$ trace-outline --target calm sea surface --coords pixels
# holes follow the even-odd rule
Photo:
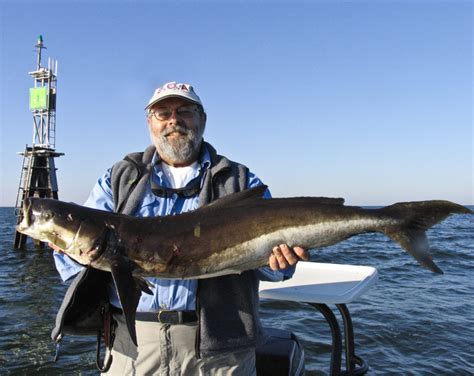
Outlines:
[[[370,367],[369,375],[474,375],[474,220],[473,216],[459,215],[448,219],[428,232],[434,258],[445,274],[440,276],[423,269],[408,255],[384,236],[371,234],[360,236],[326,249],[312,252],[312,260],[317,262],[342,263],[375,266],[379,272],[379,282],[356,302],[348,304],[354,322],[356,353],[367,361]],[[15,219],[11,208],[0,208],[0,375],[97,375],[94,364],[95,354],[95,339],[80,337],[66,337],[62,343],[60,360],[56,363],[52,362],[55,350],[50,338],[55,316],[66,288],[56,273],[51,252],[34,250],[16,251],[12,249]],[[300,337],[305,347],[307,359],[307,375],[326,375],[328,370],[331,339],[328,327],[320,314],[305,304],[264,301],[262,305],[262,314],[265,325],[292,330]]]

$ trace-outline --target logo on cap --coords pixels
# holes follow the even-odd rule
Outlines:
[[[191,85],[183,83],[170,82],[165,84],[161,87],[157,89],[156,88],[155,94],[159,94],[162,92],[169,90],[181,90],[187,92],[194,92],[194,91]]]
[[[195,92],[192,86],[188,84],[184,83],[169,82],[156,89],[153,95],[145,109],[147,109],[159,101],[168,97],[182,97],[188,100],[202,105],[201,101],[199,97]]]

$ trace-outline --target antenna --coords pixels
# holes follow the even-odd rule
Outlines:
[[[41,66],[41,50],[46,48],[43,43],[43,39],[42,35],[39,35],[38,38],[37,42],[35,46],[37,49],[37,70],[39,70]]]

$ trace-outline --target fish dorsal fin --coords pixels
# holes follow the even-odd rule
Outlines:
[[[279,200],[285,201],[290,205],[319,205],[344,206],[344,202],[345,202],[344,198],[320,197],[305,197],[303,196],[301,197],[274,198],[271,200],[277,201],[281,201]]]
[[[265,185],[252,188],[225,196],[214,201],[205,206],[208,207],[214,207],[212,208],[227,206],[236,206],[256,200],[263,199],[263,196],[268,187]],[[309,198],[314,203],[329,205],[336,205],[343,206],[345,200],[342,198],[320,197],[293,197],[289,198],[275,198],[272,200],[290,200],[296,204],[300,200],[307,203]]]
[[[315,202],[322,204],[332,205],[336,205],[343,206],[345,201],[344,198],[323,197],[311,197],[311,199]]]
[[[225,196],[214,201],[205,206],[215,208],[225,206],[232,206],[236,204],[240,205],[245,202],[261,199],[267,189],[266,185],[256,187],[252,188]]]

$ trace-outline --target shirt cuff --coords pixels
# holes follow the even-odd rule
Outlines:
[[[295,272],[296,266],[294,265],[283,270],[273,271],[270,267],[266,266],[258,269],[257,271],[259,279],[262,281],[278,282],[286,280],[291,278]]]
[[[82,270],[84,266],[79,264],[63,253],[54,250],[53,255],[55,264],[59,274],[60,274],[61,279],[65,282],[73,277]]]

